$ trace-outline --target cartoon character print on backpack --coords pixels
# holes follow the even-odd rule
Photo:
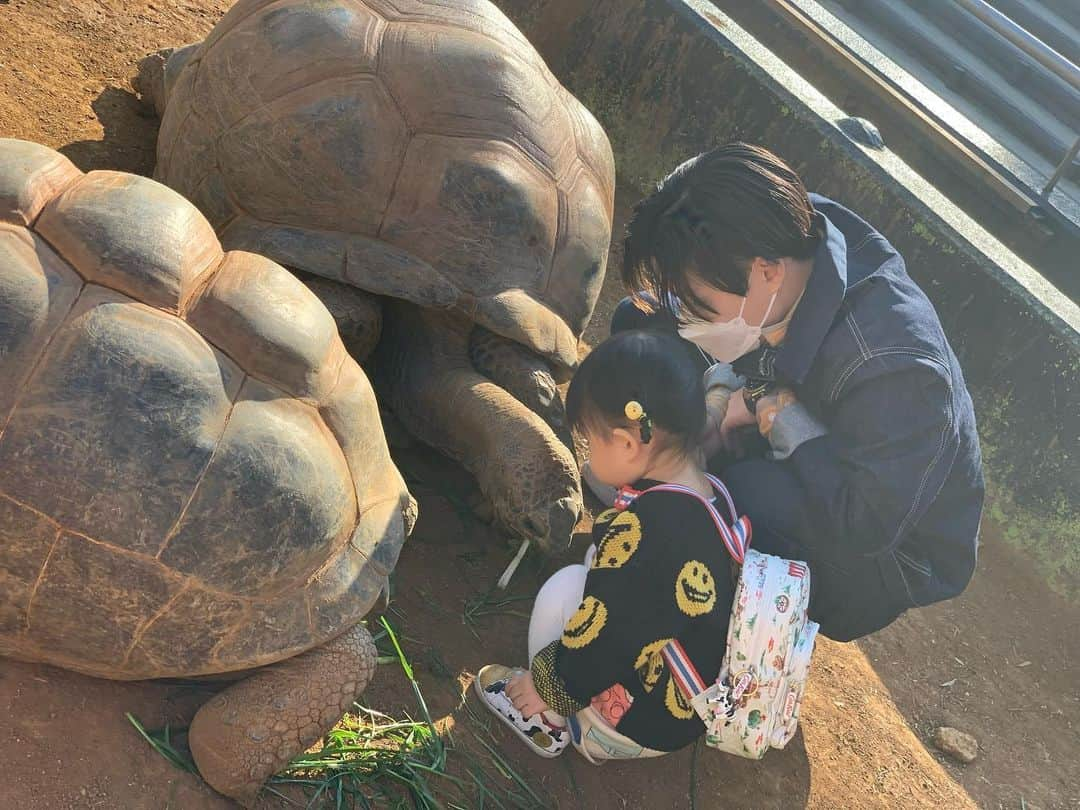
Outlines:
[[[639,517],[631,511],[623,511],[614,516],[609,522],[592,563],[593,569],[612,569],[619,568],[626,564],[638,549],[642,537],[641,522]]]
[[[804,563],[751,551],[747,555],[736,588],[735,604],[723,667],[724,679],[720,686],[725,701],[714,705],[715,719],[708,725],[706,743],[714,749],[759,760],[769,748],[783,748],[796,732],[800,704],[818,629],[806,616],[810,590],[808,566]]]
[[[737,707],[736,702],[733,700],[731,679],[729,674],[725,674],[719,684],[719,688],[711,703],[711,707],[715,717],[728,721],[734,718]]]

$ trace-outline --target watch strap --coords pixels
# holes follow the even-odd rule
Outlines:
[[[780,349],[769,345],[765,345],[737,359],[732,365],[735,372],[741,376],[754,380],[763,380],[775,383],[776,378],[775,363]]]

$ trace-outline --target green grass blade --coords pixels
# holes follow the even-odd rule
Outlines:
[[[146,730],[144,726],[129,712],[124,714],[131,724],[148,743],[151,747],[178,769],[190,773],[198,773],[195,765],[168,743],[168,734],[166,730],[165,740],[159,739]]]

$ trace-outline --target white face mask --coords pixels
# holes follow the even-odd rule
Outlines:
[[[725,322],[714,322],[692,323],[680,328],[678,333],[685,339],[692,342],[719,362],[730,363],[756,348],[760,342],[764,325],[773,307],[778,293],[774,293],[759,326],[751,326],[742,318],[747,301],[745,296],[738,314],[733,320]]]

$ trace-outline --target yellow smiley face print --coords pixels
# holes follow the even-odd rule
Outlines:
[[[693,716],[695,712],[676,683],[673,677],[669,677],[667,683],[665,697],[665,705],[671,715],[678,719],[688,719]]]
[[[582,648],[596,639],[607,621],[607,609],[603,602],[592,596],[587,596],[565,626],[562,636],[562,642],[566,647],[574,649]]]
[[[641,540],[641,523],[636,514],[625,510],[612,519],[599,545],[592,565],[593,569],[618,568],[626,564],[637,550]]]
[[[661,651],[666,644],[670,642],[671,638],[663,638],[644,646],[635,662],[634,667],[646,692],[651,692],[664,672],[665,666]]]
[[[675,596],[678,607],[686,614],[693,617],[704,615],[712,611],[716,603],[716,583],[709,569],[701,562],[691,559],[680,570],[675,583]]]
[[[599,533],[601,536],[606,533],[610,524],[621,512],[613,507],[602,512],[594,518],[593,527],[594,536]]]

